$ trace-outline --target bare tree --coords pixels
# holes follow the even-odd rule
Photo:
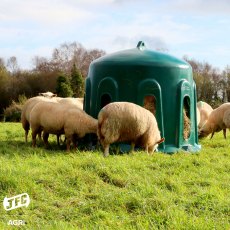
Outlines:
[[[226,66],[225,70],[222,73],[223,79],[222,84],[223,88],[223,92],[224,102],[230,101],[230,66]]]
[[[80,69],[80,65],[82,57],[85,51],[85,48],[79,43],[74,42],[72,43],[65,43],[61,44],[59,48],[55,48],[52,55],[52,62],[59,66],[61,70],[65,73],[69,75],[74,62],[77,60],[77,63],[75,63],[79,69]]]
[[[105,51],[97,49],[94,49],[90,50],[86,52],[85,53],[84,59],[82,60],[81,67],[79,69],[81,70],[82,74],[82,75],[86,77],[88,73],[90,63],[96,59],[100,57],[105,55],[106,54]]]
[[[75,65],[79,69],[83,76],[84,77],[88,76],[87,75],[89,66],[91,62],[97,58],[103,56],[101,55],[105,55],[105,52],[101,50],[96,49],[90,50],[85,49],[80,43],[72,42],[74,43],[64,43],[58,48],[54,49],[51,62],[60,68],[65,74],[70,75],[71,73],[72,66]]]
[[[17,59],[15,56],[11,56],[7,61],[7,66],[11,73],[14,74],[17,72],[18,72],[19,68],[18,64]]]
[[[5,62],[3,58],[0,58],[0,70],[5,69],[6,69],[5,64]]]
[[[32,61],[35,66],[34,70],[33,71],[41,73],[55,72],[53,71],[59,72],[57,71],[61,70],[61,68],[58,64],[52,61],[49,61],[47,58],[43,57],[35,56]]]
[[[197,89],[197,101],[201,100],[205,101],[213,106],[216,106],[224,102],[224,96],[226,84],[223,80],[223,75],[218,69],[213,67],[213,66],[206,62],[202,63],[193,59],[189,59],[188,57],[184,57],[184,59],[188,62],[189,62],[192,67],[193,71],[193,76],[196,83]]]

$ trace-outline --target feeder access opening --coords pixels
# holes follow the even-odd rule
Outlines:
[[[143,107],[148,110],[155,115],[156,115],[156,98],[152,95],[146,95],[144,98],[144,103]]]
[[[183,132],[183,136],[186,141],[190,136],[191,131],[191,127],[190,110],[190,99],[187,95],[184,99],[183,104],[183,126],[184,124]]]
[[[109,94],[103,94],[101,98],[100,108],[102,108],[111,102],[111,98]]]

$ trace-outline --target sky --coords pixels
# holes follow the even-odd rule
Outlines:
[[[76,42],[80,43],[87,49],[102,49],[107,53],[111,53],[122,50],[134,48],[140,40],[144,42],[147,48],[153,50],[160,50],[174,56],[181,58],[186,55],[189,58],[202,62],[207,62],[217,69],[224,70],[230,63],[230,4],[229,0],[48,0],[0,0],[0,57],[6,61],[12,56],[16,56],[19,66],[23,69],[33,69],[33,64],[32,59],[36,56],[51,58],[53,50],[62,44]]]

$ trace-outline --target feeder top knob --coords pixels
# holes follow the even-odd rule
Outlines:
[[[140,50],[142,50],[146,48],[145,45],[146,44],[142,41],[139,41],[137,45],[137,48]]]

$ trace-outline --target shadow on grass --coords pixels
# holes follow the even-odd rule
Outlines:
[[[26,142],[18,140],[6,140],[0,142],[0,155],[5,155],[12,156],[17,155],[21,156],[36,155],[36,154],[42,156],[52,155],[69,154],[76,153],[79,151],[100,151],[100,148],[97,148],[88,144],[84,144],[80,142],[77,146],[77,148],[75,151],[72,146],[70,152],[66,152],[66,144],[64,143],[58,146],[57,142],[55,141],[50,141],[47,149],[42,141],[37,141],[37,143],[36,147],[32,147],[32,142],[30,141]]]
[[[51,138],[51,140],[49,140],[49,144],[47,148],[45,146],[43,142],[44,141],[37,140],[37,144],[35,148],[33,147],[32,146],[32,141],[30,140],[27,142],[20,140],[9,140],[11,139],[5,140],[0,142],[0,154],[3,155],[12,155],[16,154],[20,156],[25,156],[31,154],[37,154],[42,156],[51,155],[69,154],[76,153],[80,151],[100,152],[103,157],[103,149],[101,145],[97,143],[92,143],[84,139],[78,140],[78,142],[76,150],[75,151],[72,145],[71,148],[70,152],[66,152],[66,143],[62,141],[60,145],[59,146],[54,138]],[[122,156],[129,155],[142,154],[143,150],[141,149],[136,149],[134,153],[130,153],[128,150],[124,150],[119,147],[119,144],[114,144],[110,145],[110,156]]]

